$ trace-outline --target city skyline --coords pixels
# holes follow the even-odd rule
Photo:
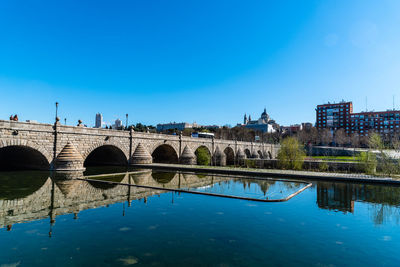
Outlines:
[[[282,126],[305,122],[315,123],[315,105],[342,100],[353,101],[357,113],[365,110],[367,96],[369,110],[384,110],[392,108],[394,94],[396,110],[400,108],[400,95],[396,95],[400,82],[398,71],[400,67],[400,31],[396,26],[399,21],[400,2],[387,0],[377,3],[373,1],[354,1],[347,3],[309,1],[305,3],[296,2],[276,3],[253,1],[249,3],[227,2],[195,4],[176,1],[165,4],[133,3],[123,2],[110,6],[103,2],[94,6],[80,2],[54,3],[46,1],[39,5],[27,4],[23,6],[11,1],[5,1],[0,4],[0,22],[6,26],[0,40],[0,90],[4,96],[1,101],[0,118],[7,119],[12,114],[17,114],[22,122],[29,119],[47,123],[54,122],[54,102],[59,101],[59,116],[62,122],[66,117],[68,125],[75,125],[80,118],[85,124],[92,125],[94,115],[100,110],[109,123],[129,113],[129,123],[158,124],[172,121],[204,124],[235,125],[241,122],[244,113],[257,117],[263,108]],[[148,18],[142,14],[154,14]]]

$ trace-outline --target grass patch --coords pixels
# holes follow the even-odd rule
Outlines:
[[[350,156],[312,156],[311,159],[316,159],[328,161],[354,161],[356,162],[360,160],[356,157]]]

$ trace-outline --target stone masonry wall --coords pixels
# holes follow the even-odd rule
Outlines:
[[[244,142],[228,140],[197,138],[160,134],[147,133],[106,129],[91,128],[75,126],[56,125],[36,123],[17,122],[0,120],[0,148],[10,146],[26,146],[35,149],[45,156],[50,165],[67,143],[71,143],[80,154],[84,160],[94,150],[99,147],[106,145],[114,146],[122,151],[128,161],[129,161],[137,145],[141,143],[151,155],[158,146],[167,145],[172,147],[179,158],[185,146],[187,146],[194,152],[198,147],[203,146],[207,147],[212,156],[218,146],[222,152],[228,147],[233,149],[235,157],[239,147],[243,152],[246,148],[254,155],[260,154],[264,158],[276,158],[279,145],[259,143]]]

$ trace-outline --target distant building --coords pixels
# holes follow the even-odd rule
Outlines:
[[[160,132],[168,130],[177,130],[182,131],[186,129],[195,128],[200,126],[196,123],[192,123],[194,124],[184,122],[178,123],[172,122],[174,123],[161,124],[157,124],[157,131]]]
[[[309,122],[306,122],[301,124],[302,125],[302,129],[305,130],[311,130],[311,129],[313,126],[313,124]]]
[[[285,126],[281,126],[280,128],[282,133],[285,133],[294,134],[302,130],[303,128],[302,124],[293,124],[295,125]]]
[[[203,128],[208,130],[212,130],[222,128],[218,125],[199,125],[196,127]],[[231,128],[227,126],[226,126],[224,127]]]
[[[95,119],[95,128],[101,128],[103,123],[103,118],[102,114],[98,113],[97,112]]]
[[[353,111],[353,106],[352,102],[347,102],[343,101],[338,103],[318,105],[316,109],[316,127],[319,129],[324,129],[322,128],[329,129],[332,133],[338,129],[345,129],[346,133],[350,133],[350,116]]]
[[[249,115],[248,119],[246,114],[245,113],[244,118],[243,125],[240,125],[247,128],[253,129],[257,131],[272,133],[276,131],[279,127],[275,122],[275,121],[271,119],[267,113],[265,107],[264,110],[261,116],[258,120],[251,120],[251,116]]]
[[[296,124],[288,126],[281,126],[280,129],[282,133],[294,134],[300,131],[305,130],[311,130],[312,126],[313,126],[312,123],[306,122],[307,123]]]
[[[113,125],[114,130],[116,128],[117,129],[121,127],[122,127],[122,121],[120,119],[116,119],[115,122],[114,127]]]

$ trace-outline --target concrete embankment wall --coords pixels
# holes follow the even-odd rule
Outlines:
[[[357,162],[349,162],[331,161],[305,160],[303,164],[303,170],[322,170],[322,164],[326,164],[327,169],[323,169],[326,171],[330,171],[332,172],[337,171],[341,172],[362,173],[363,171],[363,167],[361,163]],[[277,169],[279,168],[278,164],[278,160],[274,159],[247,159],[245,164],[251,165],[247,167],[253,167],[263,169]],[[250,164],[249,162],[255,162]]]
[[[312,146],[305,149],[308,156],[357,156],[362,152],[367,152],[369,151],[373,153],[378,154],[380,153],[380,151],[361,148],[352,148],[336,147],[316,146]],[[393,159],[400,159],[400,151],[392,150],[384,150],[383,152],[388,156]]]

